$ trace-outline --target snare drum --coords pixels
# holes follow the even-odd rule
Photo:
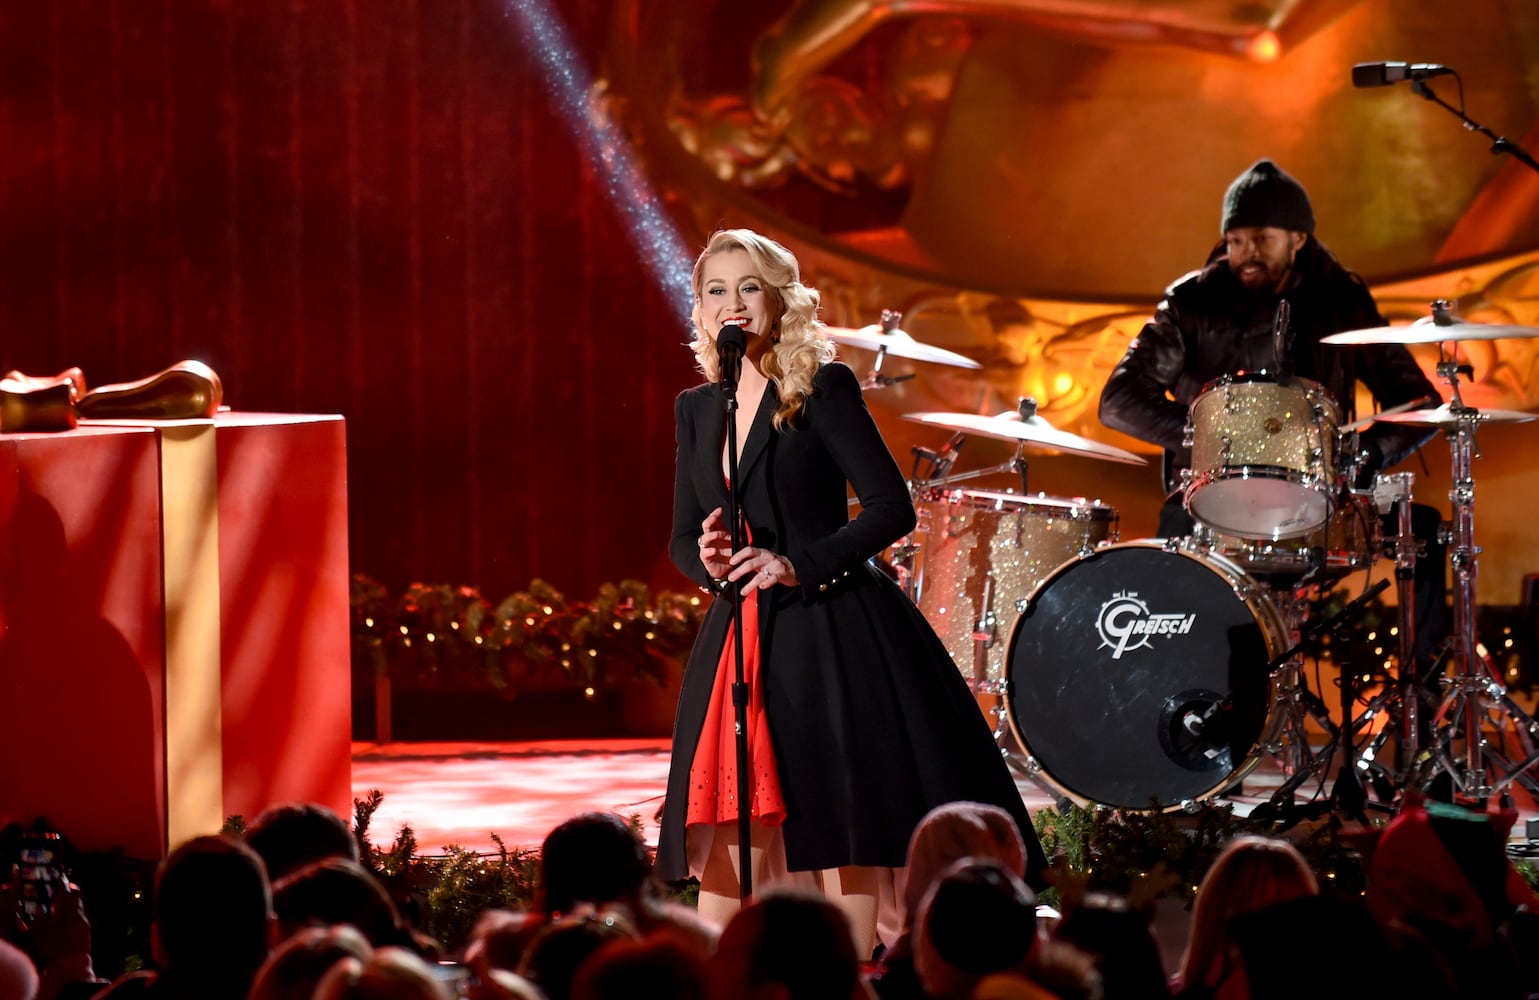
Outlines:
[[[1305,535],[1326,524],[1334,508],[1339,408],[1321,385],[1303,378],[1278,379],[1265,372],[1224,376],[1209,383],[1190,407],[1186,432],[1192,446],[1192,464],[1183,499],[1192,516],[1220,532],[1245,538],[1274,540]]]
[[[1192,536],[1195,544],[1204,549],[1224,556],[1250,575],[1265,583],[1316,584],[1327,582],[1368,567],[1379,557],[1383,547],[1382,522],[1371,492],[1346,491],[1335,504],[1335,510],[1325,524],[1303,535],[1275,540],[1254,539],[1218,532],[1199,522]]]
[[[921,492],[916,502],[918,523],[913,536],[912,596],[969,683],[976,690],[995,693],[1003,691],[1006,645],[1026,596],[1045,577],[1063,563],[1092,552],[1097,545],[1116,538],[1117,514],[1114,508],[1096,501],[963,489],[932,489]]]
[[[1036,767],[1056,787],[1078,800],[1131,809],[1174,808],[1215,795],[1243,778],[1265,754],[1261,741],[1271,726],[1278,697],[1268,665],[1289,647],[1283,616],[1266,591],[1226,558],[1191,546],[1142,540],[1106,546],[1055,571],[1030,595],[1010,643],[1006,706],[1010,727]]]

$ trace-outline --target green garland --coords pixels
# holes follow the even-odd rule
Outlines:
[[[1228,842],[1244,834],[1278,836],[1274,827],[1237,816],[1230,804],[1203,803],[1192,814],[1109,809],[1101,806],[1074,806],[1063,812],[1045,809],[1036,812],[1035,827],[1048,858],[1053,859],[1045,901],[1052,903],[1075,899],[1090,890],[1127,896],[1135,904],[1149,903],[1168,895],[1190,902],[1210,865]],[[1292,840],[1328,892],[1359,895],[1367,889],[1367,872],[1363,855],[1341,836],[1342,822],[1331,815],[1313,825],[1300,827]]]
[[[695,638],[705,608],[703,597],[663,591],[655,595],[635,579],[603,585],[590,601],[574,603],[540,579],[493,607],[474,587],[414,583],[398,598],[392,598],[383,586],[367,576],[354,575],[351,588],[351,632],[355,668],[370,670],[406,690],[487,691],[511,700],[523,692],[574,689],[589,694],[636,682],[667,684]]]
[[[447,845],[442,856],[419,857],[416,836],[409,825],[403,825],[388,848],[375,847],[369,840],[370,821],[385,797],[376,789],[363,798],[354,800],[354,831],[362,848],[364,863],[374,870],[413,925],[424,931],[451,952],[463,947],[481,914],[490,909],[528,910],[535,902],[539,860],[536,852],[508,848],[498,835],[491,835],[499,850],[486,856],[458,845]]]

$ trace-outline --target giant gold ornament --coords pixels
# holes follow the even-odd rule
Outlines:
[[[86,383],[81,368],[72,367],[54,376],[29,376],[13,369],[0,379],[0,432],[8,433],[57,431],[73,429],[76,425],[75,403],[85,392]]]
[[[204,418],[213,417],[222,403],[222,384],[217,374],[205,363],[185,359],[158,373],[136,381],[103,386],[82,397],[77,406],[79,416],[88,419],[137,419],[160,420]]]

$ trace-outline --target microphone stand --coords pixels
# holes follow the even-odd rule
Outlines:
[[[1508,154],[1535,171],[1539,173],[1539,162],[1521,146],[1503,137],[1497,135],[1488,128],[1470,119],[1461,108],[1456,108],[1444,101],[1433,92],[1424,79],[1412,79],[1412,90],[1425,99],[1437,104],[1460,118],[1467,130],[1474,132],[1492,140],[1491,154]],[[1461,104],[1463,103],[1461,82]]]
[[[1290,320],[1291,308],[1288,300],[1284,298],[1279,301],[1274,320],[1273,339],[1273,345],[1276,364],[1276,373],[1279,383],[1283,383],[1286,379],[1285,370],[1286,366],[1285,355],[1287,343],[1287,336]]]
[[[732,604],[732,625],[734,649],[735,679],[731,689],[734,714],[735,751],[737,774],[740,899],[745,900],[752,894],[750,780],[748,742],[748,687],[745,675],[745,658],[743,640],[741,587],[730,583],[727,588]],[[725,402],[728,461],[728,496],[730,544],[734,553],[741,549],[741,520],[736,420],[738,408],[735,377],[729,378],[724,366],[721,384]]]

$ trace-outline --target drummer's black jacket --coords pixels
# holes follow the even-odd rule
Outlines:
[[[1355,418],[1355,381],[1361,380],[1382,409],[1426,397],[1428,407],[1437,405],[1439,396],[1404,345],[1345,347],[1319,343],[1328,334],[1386,325],[1365,285],[1311,236],[1296,257],[1293,278],[1283,293],[1246,289],[1232,273],[1221,243],[1203,269],[1187,275],[1168,288],[1153,317],[1133,341],[1103,388],[1098,412],[1104,425],[1166,448],[1166,489],[1179,487],[1179,470],[1190,467],[1190,448],[1182,445],[1189,407],[1213,378],[1240,372],[1278,372],[1273,329],[1281,297],[1289,300],[1290,322],[1281,374],[1309,378],[1321,384],[1341,406],[1343,426]],[[1378,422],[1360,433],[1369,472],[1400,462],[1435,433],[1419,427]]]

